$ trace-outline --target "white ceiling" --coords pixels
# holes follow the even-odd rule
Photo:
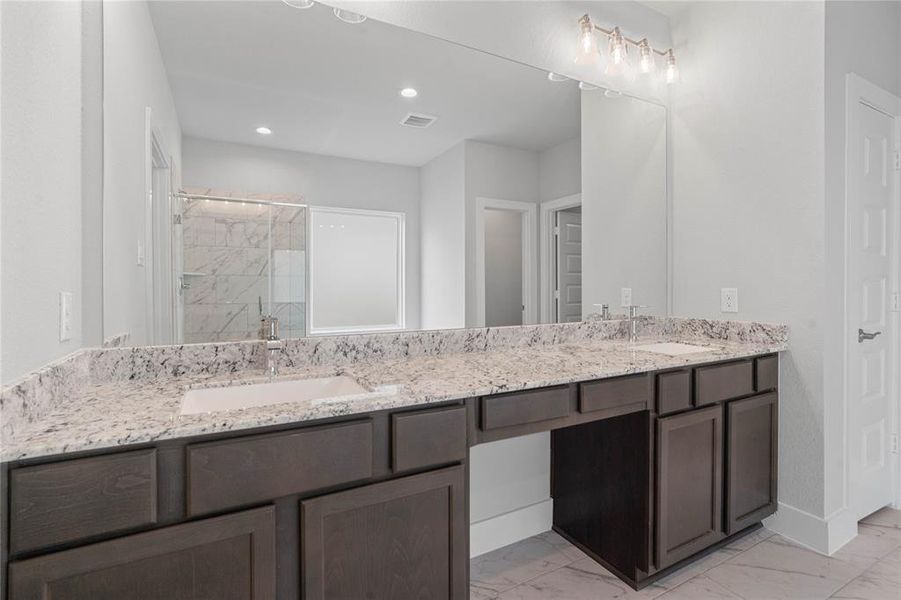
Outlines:
[[[307,10],[292,9],[278,0],[234,2],[150,1],[150,10],[171,85],[183,133],[189,136],[405,165],[421,166],[465,138],[535,151],[543,150],[579,135],[580,93],[575,82],[551,83],[543,71],[397,27],[370,20],[355,26],[337,20],[329,7],[318,4]],[[398,124],[410,111],[439,116],[438,121],[423,131]],[[410,101],[397,94],[404,87],[415,87],[421,95]],[[273,135],[264,137],[253,132],[260,124],[272,128]]]

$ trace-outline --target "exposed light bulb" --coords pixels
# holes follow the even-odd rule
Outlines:
[[[618,27],[615,27],[613,31],[609,36],[609,58],[604,72],[609,76],[625,76],[629,74],[629,68],[628,52],[625,40]]]
[[[282,0],[284,4],[285,4],[293,8],[302,9],[306,9],[311,8],[315,4],[314,0]]]
[[[334,8],[334,15],[342,21],[352,24],[358,24],[363,22],[368,19],[366,16],[351,11],[338,8]]]
[[[590,65],[596,63],[599,57],[597,42],[593,29],[593,25],[588,14],[585,14],[579,21],[580,28],[579,39],[579,48],[574,63],[582,65]]]
[[[639,69],[641,73],[646,74],[651,72],[654,67],[654,61],[653,52],[646,38],[639,43]]]
[[[671,49],[669,50],[666,57],[666,64],[665,79],[667,84],[672,84],[678,82],[679,78],[679,74],[675,58]]]

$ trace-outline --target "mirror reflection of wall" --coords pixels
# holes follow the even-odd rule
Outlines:
[[[278,317],[282,337],[580,320],[602,302],[618,308],[621,287],[632,286],[635,302],[666,309],[665,111],[660,105],[581,90],[574,80],[549,80],[547,72],[371,19],[359,24],[342,23],[324,4],[297,11],[279,0],[223,2],[153,1],[104,4],[105,167],[104,238],[104,337],[117,343],[134,344],[227,341],[257,338],[262,315]]]

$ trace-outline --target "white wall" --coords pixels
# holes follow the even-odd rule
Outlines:
[[[683,80],[672,92],[674,232],[674,314],[719,318],[720,287],[739,287],[741,309],[736,318],[787,323],[790,327],[790,348],[781,363],[779,496],[783,505],[814,515],[823,515],[824,441],[823,433],[824,253],[824,4],[809,2],[727,3],[698,1],[671,21]]]
[[[158,132],[165,150],[172,159],[176,172],[180,171],[181,153],[181,135],[171,91],[146,2],[104,2],[104,229],[104,336],[130,333],[129,343],[144,345],[148,338],[146,293],[147,285],[147,269],[137,265],[137,243],[145,238],[146,191],[151,184],[145,180],[148,156],[145,129],[145,108],[151,107],[151,124]]]
[[[464,172],[464,144],[461,142],[420,168],[421,218],[421,325],[423,329],[444,328],[459,328],[465,326],[465,195]]]
[[[844,220],[845,164],[845,122],[846,116],[845,85],[846,75],[852,72],[901,97],[901,2],[864,2],[832,1],[825,4],[825,120],[826,298],[824,376],[824,436],[825,466],[824,515],[829,516],[844,508],[844,471],[846,466],[843,441],[844,417],[842,392],[844,385],[842,363],[846,332],[843,327]]]
[[[647,306],[643,314],[666,315],[667,309],[666,111],[664,107],[624,96],[610,97],[596,91],[582,92],[582,160],[586,167],[582,172],[582,288],[583,316],[595,311],[593,303],[621,307],[621,288],[632,288],[632,304]]]
[[[406,318],[408,328],[417,329],[420,322],[420,268],[419,255],[420,241],[419,168],[340,158],[185,137],[183,141],[183,181],[185,186],[223,189],[237,192],[301,194],[310,205],[406,212]]]
[[[0,231],[0,314],[3,326],[0,354],[0,382],[7,384],[26,373],[77,349],[81,344],[81,257],[82,231],[81,194],[82,18],[81,3],[3,2],[2,7],[0,66],[0,129],[2,133],[0,190],[2,194],[2,223]],[[74,293],[72,337],[67,342],[59,342],[58,295],[61,290]]]
[[[544,202],[561,198],[580,193],[582,184],[581,177],[581,141],[579,137],[563,142],[539,153],[539,201]]]

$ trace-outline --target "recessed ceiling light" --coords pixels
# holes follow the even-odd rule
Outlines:
[[[364,22],[367,18],[366,16],[350,11],[338,8],[334,8],[334,12],[335,16],[346,23],[357,24]]]
[[[306,9],[311,8],[315,4],[314,0],[282,0],[284,4],[294,8],[301,9]]]
[[[590,91],[597,90],[598,86],[593,85],[583,81],[579,83],[579,88],[583,91]]]
[[[556,82],[561,82],[566,81],[570,78],[553,72],[548,72],[547,77],[549,81]]]
[[[272,134],[272,130],[270,128],[263,126],[259,126],[261,127],[257,127],[255,131],[259,134],[264,135],[268,135]]]
[[[413,88],[404,88],[400,91],[400,95],[405,98],[414,98],[418,96],[418,91]]]
[[[604,92],[605,97],[611,98],[618,97],[622,96],[622,92],[617,90],[607,89]]]

